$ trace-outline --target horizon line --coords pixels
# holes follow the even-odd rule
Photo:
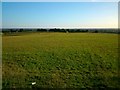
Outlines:
[[[3,27],[5,28],[2,27],[1,29],[118,29],[118,27],[116,28],[95,28],[97,27],[93,28],[95,27],[91,28],[92,27],[84,28],[65,28],[53,27],[48,28],[47,26],[47,28],[43,27],[29,27],[31,28],[27,27]]]

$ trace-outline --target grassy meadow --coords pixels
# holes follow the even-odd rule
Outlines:
[[[2,78],[3,88],[30,88],[34,87],[39,88],[82,88],[105,87],[116,88],[120,87],[118,83],[118,50],[118,36],[117,34],[95,33],[41,33],[37,32],[33,33],[33,32],[29,33],[25,32],[24,33],[20,32],[22,33],[17,33],[9,35],[3,35],[2,38]],[[36,82],[37,83],[33,86],[32,87],[32,82]]]

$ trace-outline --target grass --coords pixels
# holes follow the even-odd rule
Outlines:
[[[120,87],[118,83],[119,78],[118,77],[118,62],[117,64],[118,56],[118,35],[116,34],[92,33],[29,33],[25,32],[27,33],[19,33],[11,35],[3,35],[2,42],[3,50],[2,55],[3,61],[2,59],[2,64],[3,72],[2,70],[3,79],[2,84],[3,82],[3,88],[32,88],[32,82],[36,82],[36,86],[35,84],[34,87],[39,88],[84,88],[103,87],[118,88]]]

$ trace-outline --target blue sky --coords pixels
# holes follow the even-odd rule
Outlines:
[[[95,2],[118,2],[120,0],[0,0],[3,2],[92,2],[90,1]]]
[[[3,28],[19,27],[34,28],[39,28],[37,27],[44,28],[117,28],[118,26],[118,3],[116,2],[73,2],[75,3],[71,2],[3,2],[2,5],[2,20]]]
[[[0,3],[0,30],[2,27],[2,3]]]

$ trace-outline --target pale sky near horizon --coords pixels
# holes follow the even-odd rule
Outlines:
[[[3,28],[18,28],[22,27],[31,28],[39,28],[37,27],[44,28],[118,28],[118,3],[116,2],[3,2],[2,5],[2,22]]]

